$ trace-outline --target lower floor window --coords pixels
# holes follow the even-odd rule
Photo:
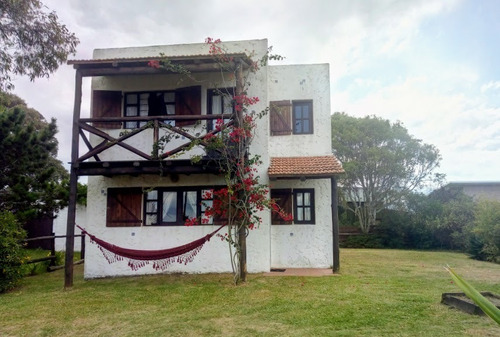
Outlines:
[[[284,212],[289,213],[293,212],[293,222],[296,224],[315,224],[315,212],[314,193],[314,189],[273,189],[271,192],[271,197]],[[291,222],[284,221],[279,215],[273,212],[272,219],[272,224],[290,224]]]
[[[201,220],[201,224],[213,224],[213,219],[205,215],[206,208],[213,206],[213,188],[201,187],[187,187],[174,189],[160,188],[152,190],[145,193],[145,225],[184,225],[187,220],[196,218]]]

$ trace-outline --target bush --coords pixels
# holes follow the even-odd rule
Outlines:
[[[25,232],[18,223],[15,217],[12,213],[5,211],[0,211],[0,293],[5,292],[15,287],[22,276],[21,264],[22,264],[24,255],[21,242],[26,236]]]
[[[472,231],[468,252],[476,259],[500,263],[500,202],[488,200],[482,200],[478,202],[475,213],[476,217]]]
[[[360,234],[358,235],[349,236],[339,245],[343,248],[384,248],[379,238],[372,234]]]

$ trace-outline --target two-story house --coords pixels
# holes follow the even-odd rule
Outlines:
[[[218,168],[212,164],[203,146],[199,144],[191,148],[185,145],[213,130],[216,119],[231,120],[233,108],[227,94],[234,94],[235,78],[224,70],[209,53],[208,44],[190,44],[131,48],[99,49],[94,51],[93,60],[70,60],[77,72],[73,132],[72,180],[79,176],[88,176],[87,232],[118,246],[144,250],[152,250],[178,246],[202,237],[214,230],[213,222],[190,227],[184,226],[185,218],[203,216],[204,193],[224,184]],[[340,162],[332,155],[331,144],[329,64],[304,65],[262,66],[257,72],[248,74],[248,96],[259,97],[259,102],[251,108],[260,111],[270,106],[269,113],[257,121],[254,139],[249,149],[250,154],[260,154],[263,164],[257,168],[260,181],[270,186],[270,197],[275,199],[285,211],[293,215],[293,221],[286,222],[267,210],[261,212],[262,224],[247,237],[248,272],[266,272],[273,268],[338,268],[338,231],[335,176],[343,172]],[[213,238],[190,264],[172,264],[168,271],[193,273],[214,272],[231,272],[227,242]],[[149,266],[133,272],[124,261],[109,265],[96,245],[86,245],[85,278],[158,272]],[[252,59],[260,59],[268,50],[267,39],[222,43],[232,62],[240,62],[245,68],[251,65],[249,51],[253,52]],[[80,117],[81,77],[91,77],[91,118]],[[151,66],[150,60],[159,60],[160,54],[181,71],[168,71]],[[67,229],[70,235],[74,225],[70,206]],[[202,159],[195,164],[190,159],[195,155]],[[78,148],[79,137],[85,145]]]

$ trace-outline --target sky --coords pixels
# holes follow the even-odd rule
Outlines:
[[[95,48],[201,43],[208,37],[229,41],[267,38],[275,53],[286,57],[278,64],[301,64],[330,63],[331,112],[342,112],[358,117],[373,115],[404,124],[411,135],[439,149],[442,159],[438,172],[446,174],[447,181],[500,181],[500,0],[308,0],[229,1],[225,0],[69,0],[42,0],[49,10],[56,12],[60,19],[80,40],[76,54],[69,59],[90,59]],[[63,64],[52,76],[32,82],[22,76],[15,80],[15,93],[48,119],[56,117],[59,130],[59,159],[64,163],[70,162],[71,124],[74,95],[74,69]],[[90,80],[85,78],[82,116],[89,116]]]

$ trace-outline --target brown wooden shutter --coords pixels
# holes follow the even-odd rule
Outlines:
[[[122,91],[112,91],[94,90],[93,93],[92,108],[92,112],[91,114],[92,118],[120,117],[122,116],[121,111]],[[117,129],[121,128],[121,122],[108,123],[104,123],[94,122],[93,126],[98,128],[113,129]]]
[[[123,189],[108,189],[107,196],[107,204],[106,227],[124,227],[141,226],[142,222],[141,218],[142,198],[143,194],[141,188],[135,188]]]
[[[175,95],[175,115],[201,115],[201,86],[194,86],[192,87],[180,88],[176,90]],[[186,120],[184,121],[176,121],[176,126],[184,126],[196,124],[196,120]]]
[[[280,135],[291,135],[292,131],[291,124],[291,115],[292,105],[289,100],[285,100],[281,101],[270,101],[270,124],[271,136]]]
[[[293,211],[292,206],[293,208],[292,201],[292,189],[271,189],[271,199],[275,201],[278,206],[288,215],[291,215]],[[272,212],[271,223],[274,224],[291,224],[293,221],[285,221],[277,212],[273,210]]]

